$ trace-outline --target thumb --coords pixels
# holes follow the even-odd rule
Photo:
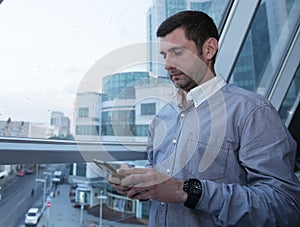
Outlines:
[[[130,166],[126,163],[123,163],[121,164],[119,169],[128,169],[129,167]]]

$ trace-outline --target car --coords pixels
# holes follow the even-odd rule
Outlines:
[[[0,178],[3,178],[8,176],[8,172],[5,170],[1,171],[0,172]]]
[[[17,171],[17,176],[21,176],[21,177],[25,175],[25,171],[24,170],[21,170]]]
[[[64,180],[64,175],[62,171],[54,171],[52,181],[54,185],[61,184],[63,184]]]
[[[29,168],[25,170],[25,174],[32,174],[34,172],[33,169],[31,169]]]
[[[25,216],[25,224],[28,225],[36,225],[38,222],[41,216],[41,213],[39,209],[37,208],[30,208],[27,212]]]

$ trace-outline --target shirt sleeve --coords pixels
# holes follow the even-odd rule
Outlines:
[[[154,163],[153,165],[153,142],[154,130],[154,126],[155,118],[154,118],[149,125],[148,130],[147,147],[146,145],[147,155],[147,161],[148,161],[146,165],[146,167],[153,167]]]
[[[203,189],[202,196],[196,208],[212,215],[216,223],[222,226],[299,226],[300,220],[300,183],[294,173],[294,169],[296,149],[296,144],[285,127],[281,122],[279,115],[273,107],[268,105],[263,105],[255,109],[247,118],[241,132],[240,147],[237,154],[240,164],[245,170],[247,178],[247,185],[218,183],[213,181],[203,180],[202,183]]]

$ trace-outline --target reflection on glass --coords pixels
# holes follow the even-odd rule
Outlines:
[[[267,1],[263,0],[260,5],[257,11],[239,56],[230,80],[230,83],[232,83],[250,90],[255,91],[265,96],[269,90],[283,60],[292,38],[297,28],[299,22],[300,12],[298,3],[294,0],[289,0]]]
[[[155,30],[161,21],[172,14],[185,9],[203,10],[212,16],[220,29],[227,7],[233,2],[229,0],[210,1],[166,0],[147,0],[142,1],[134,0],[119,1],[111,0],[100,1],[94,0],[88,3],[70,0],[62,1],[44,1],[30,0],[21,2],[0,0],[0,27],[2,43],[0,42],[1,81],[0,86],[0,137],[38,138],[53,139],[116,142],[122,141],[146,142],[147,128],[152,118],[173,94],[173,86],[166,78],[165,70],[160,68],[161,64],[156,65],[160,56],[156,46],[150,45],[156,41]],[[44,212],[37,226],[78,226],[81,221],[87,225],[99,225],[100,195],[105,195],[108,199],[102,200],[104,225],[128,226],[133,225],[146,226],[151,202],[141,202],[121,196],[107,184],[106,177],[85,163],[72,163],[39,165],[33,164],[0,165],[0,226],[18,226],[24,224],[24,215],[31,206],[37,207]],[[262,1],[242,50],[230,82],[243,87],[265,94],[273,79],[299,20],[299,10],[296,6],[296,0],[281,0],[277,1]],[[140,42],[147,44],[147,64],[130,65],[102,78],[97,78],[97,83],[102,84],[101,91],[87,90],[83,93],[77,93],[80,82],[96,61],[125,46]],[[299,91],[299,68],[280,111],[282,118],[286,119],[288,114]],[[55,171],[63,171],[64,181],[55,181]],[[129,160],[131,166],[144,166],[144,162]],[[115,65],[117,60],[112,58],[111,64]],[[48,204],[41,204],[45,199]]]
[[[0,1],[0,27],[1,35],[0,50],[1,74],[0,93],[0,137],[34,138],[67,140],[114,141],[129,141],[146,142],[148,123],[165,103],[168,98],[173,95],[173,85],[166,79],[164,70],[158,72],[153,63],[159,54],[157,49],[152,49],[150,43],[156,41],[155,32],[158,25],[166,18],[177,12],[188,9],[205,11],[212,16],[220,27],[231,0],[208,1],[166,0],[128,0],[124,1],[106,0],[101,1],[93,0],[86,4],[76,0],[55,1],[44,1],[32,0],[20,1]],[[36,226],[79,226],[79,224],[94,226],[100,223],[100,202],[103,206],[103,225],[126,226],[146,226],[151,202],[143,202],[132,200],[120,195],[107,184],[106,177],[85,163],[53,164],[24,164],[0,165],[0,226],[24,226],[24,216],[30,207],[36,207],[43,213]],[[95,91],[86,89],[83,93],[77,92],[82,79],[95,63],[123,47],[141,42],[145,43],[148,54],[146,63],[125,66],[102,78],[98,77],[94,85],[102,88]],[[131,166],[145,166],[145,161],[128,160]],[[104,66],[109,68],[110,64],[117,65],[117,59],[112,59]],[[65,178],[57,180],[57,171],[62,171]],[[48,145],[46,154],[56,147]],[[100,200],[101,194],[107,198]],[[24,142],[22,138],[20,145]]]
[[[158,0],[153,0],[153,6],[149,10],[147,15],[148,19],[148,23],[147,40],[149,43],[148,49],[149,53],[149,70],[159,77],[167,77],[166,70],[164,69],[162,56],[159,53],[159,47],[155,44],[158,40],[156,36],[156,30],[160,23],[166,18],[176,13],[187,9],[199,11],[204,11],[213,18],[220,31],[224,21],[224,17],[226,18],[227,9],[231,6],[232,0],[204,1],[171,0],[164,1]]]
[[[295,109],[293,109],[294,105],[295,105],[295,101],[299,101],[300,89],[300,67],[298,66],[296,73],[289,88],[287,93],[281,106],[279,110],[279,113],[283,122],[285,122],[288,118],[293,116]]]
[[[72,140],[79,135],[79,139],[85,139],[83,135],[98,135],[102,132],[113,135],[110,123],[101,122],[101,110],[91,116],[95,108],[90,106],[74,106],[74,99],[78,98],[77,89],[81,80],[94,63],[116,50],[127,45],[134,43],[144,42],[149,52],[147,58],[148,63],[137,67],[144,74],[161,77],[166,75],[161,63],[155,66],[156,59],[161,58],[158,49],[150,44],[157,41],[155,30],[162,21],[173,14],[186,9],[206,11],[213,18],[220,29],[223,25],[223,18],[227,12],[232,0],[204,1],[170,0],[166,1],[152,0],[143,1],[129,0],[125,2],[97,1],[83,5],[78,1],[49,1],[44,3],[34,0],[30,0],[21,4],[13,1],[5,1],[1,3],[0,12],[0,25],[1,29],[0,58],[2,65],[0,72],[6,79],[0,84],[0,136],[50,139],[65,139]],[[120,77],[118,82],[114,83],[115,78],[110,79],[114,87],[110,86],[110,95],[122,93],[123,98],[133,98],[134,88],[128,86],[132,80],[127,76]],[[145,129],[150,119],[139,124],[130,123],[132,134],[145,137]],[[133,117],[135,107],[131,106],[127,108],[130,112],[130,121],[137,121]],[[104,101],[112,100],[104,89],[103,94],[98,90]],[[89,119],[88,125],[84,119]],[[126,91],[120,92],[126,87]]]

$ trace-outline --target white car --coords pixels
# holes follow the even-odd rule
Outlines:
[[[8,176],[8,172],[5,170],[1,171],[0,172],[0,178],[3,178]]]
[[[30,208],[27,212],[25,218],[25,224],[30,225],[36,225],[38,222],[41,216],[41,213],[38,208]]]

